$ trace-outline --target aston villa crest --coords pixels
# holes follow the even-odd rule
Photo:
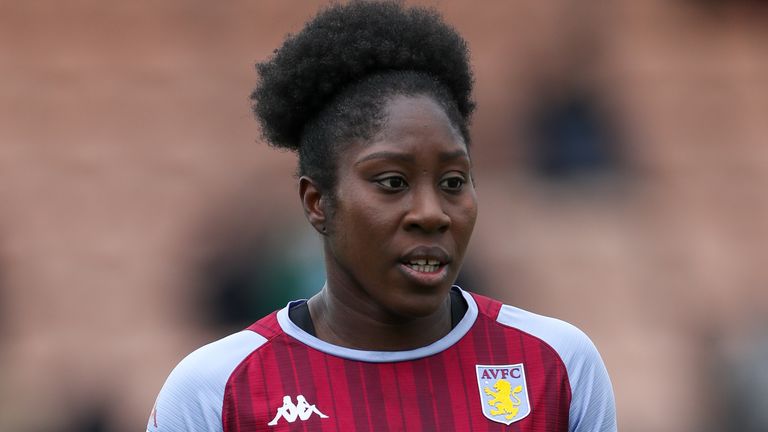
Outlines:
[[[508,425],[524,418],[530,414],[531,409],[528,394],[523,363],[511,365],[476,365],[476,373],[483,414],[490,420]]]

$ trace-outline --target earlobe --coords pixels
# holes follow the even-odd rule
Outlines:
[[[305,215],[312,226],[323,236],[327,231],[326,225],[325,204],[325,198],[319,186],[315,181],[308,177],[302,176],[299,180],[299,193],[302,203]]]

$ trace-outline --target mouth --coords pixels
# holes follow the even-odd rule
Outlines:
[[[448,275],[447,268],[451,261],[450,255],[441,248],[435,247],[420,246],[412,249],[401,258],[400,264],[406,274],[421,284],[432,285],[441,282]]]
[[[417,272],[424,273],[434,273],[436,272],[445,265],[436,259],[429,258],[427,259],[420,259],[412,260],[402,263],[411,269]]]

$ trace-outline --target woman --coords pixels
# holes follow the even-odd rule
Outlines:
[[[251,97],[266,138],[274,146],[295,151],[299,157],[299,193],[307,219],[323,238],[327,282],[320,292],[307,301],[299,300],[260,320],[247,329],[194,351],[175,368],[161,391],[148,426],[149,431],[468,431],[615,431],[614,401],[608,375],[593,344],[583,333],[568,324],[511,307],[453,286],[474,226],[477,207],[471,172],[468,124],[474,106],[471,99],[472,80],[465,41],[433,11],[384,2],[355,2],[328,8],[311,20],[299,34],[289,37],[270,60],[257,66],[261,81]]]

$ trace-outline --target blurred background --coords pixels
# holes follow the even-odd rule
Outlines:
[[[319,240],[304,220],[296,190],[294,156],[267,148],[249,111],[248,96],[256,81],[253,64],[268,57],[288,32],[295,32],[325,1],[78,0],[0,1],[0,432],[143,431],[156,394],[173,366],[192,349],[242,328],[292,298],[311,296],[324,282]],[[768,153],[768,4],[757,0],[482,1],[434,0],[413,3],[435,6],[469,40],[476,77],[477,112],[473,125],[475,174],[481,211],[461,280],[464,287],[539,313],[556,316],[582,327],[598,345],[612,377],[622,432],[768,431]]]

